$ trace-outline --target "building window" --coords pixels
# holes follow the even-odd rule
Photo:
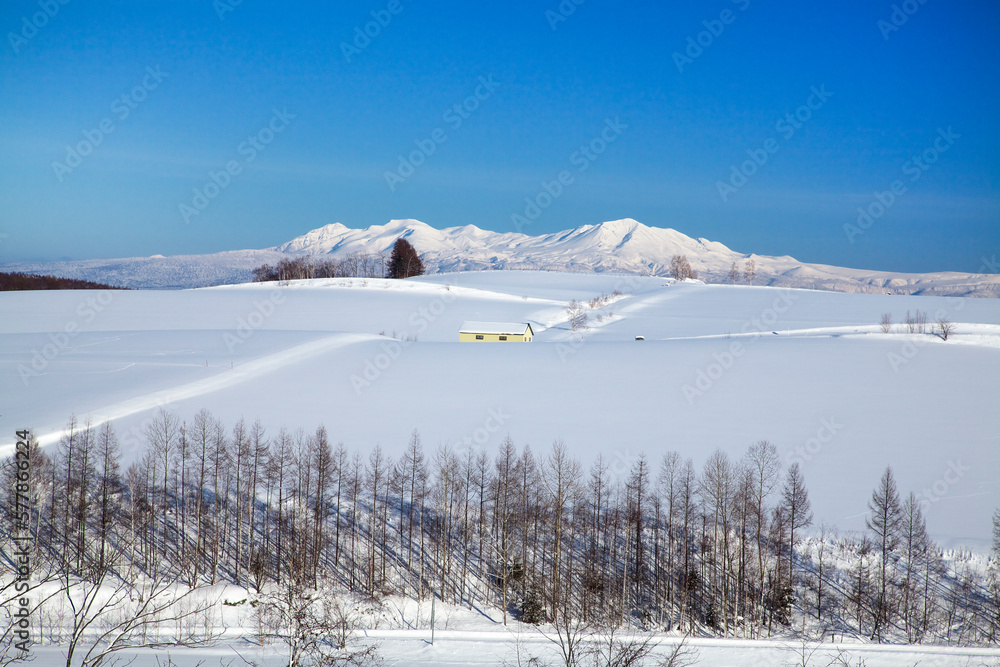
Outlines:
[[[476,335],[475,338],[477,340],[484,340],[484,336],[482,335]]]
[[[507,337],[506,335],[502,335],[498,337],[500,341],[507,341]]]

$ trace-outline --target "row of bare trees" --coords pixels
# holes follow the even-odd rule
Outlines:
[[[914,315],[907,311],[904,324],[899,327],[898,331],[902,333],[931,333],[939,336],[946,341],[955,330],[955,324],[942,315],[937,318],[936,326],[928,325],[927,314],[921,311],[916,311]],[[893,332],[893,317],[891,313],[883,313],[880,322],[880,331],[887,334]]]
[[[741,272],[736,262],[732,262],[728,275],[728,279],[731,284],[737,284],[744,280],[748,285],[752,285],[756,274],[756,266],[753,257],[748,257],[745,262],[743,271]]]
[[[385,278],[389,267],[389,258],[383,253],[370,254],[354,253],[341,258],[308,256],[301,256],[280,259],[275,265],[265,264],[253,269],[253,281],[258,282],[283,281],[303,279],[356,277],[363,278]]]
[[[240,421],[228,428],[204,409],[188,421],[162,409],[146,426],[144,450],[128,453],[132,463],[123,469],[115,431],[109,423],[94,428],[71,419],[61,443],[49,451],[34,448],[31,527],[33,562],[64,577],[86,578],[96,571],[178,582],[189,588],[226,581],[252,590],[316,591],[330,586],[375,600],[391,593],[423,599],[430,595],[458,605],[490,604],[531,623],[578,619],[593,626],[632,626],[728,636],[756,637],[791,628],[794,614],[815,618],[824,631],[860,635],[882,641],[994,642],[1000,635],[1000,587],[970,565],[961,572],[927,536],[919,504],[912,495],[902,503],[889,469],[872,496],[868,534],[836,540],[825,526],[821,539],[803,540],[813,518],[804,477],[798,463],[784,468],[773,443],[755,442],[737,459],[718,449],[700,467],[674,452],[596,460],[586,469],[560,441],[540,455],[507,439],[494,451],[445,445],[428,454],[415,431],[398,459],[377,447],[364,453],[333,442],[325,429],[267,432],[260,423]],[[10,535],[12,516],[6,516],[2,527]]]
[[[685,254],[684,255],[674,254],[671,259],[670,270],[672,277],[677,280],[697,279],[697,274],[692,268]]]

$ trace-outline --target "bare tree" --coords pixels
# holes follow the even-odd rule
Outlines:
[[[213,622],[200,594],[169,609],[170,597],[209,580],[255,584],[261,602],[258,634],[289,645],[289,662],[348,658],[365,647],[347,646],[357,617],[333,595],[434,594],[449,602],[517,609],[521,623],[555,623],[547,633],[576,664],[653,664],[657,653],[643,635],[630,635],[630,625],[751,636],[778,623],[790,629],[792,609],[816,618],[813,626],[884,639],[889,630],[912,641],[995,642],[1000,629],[1000,509],[994,517],[996,547],[986,569],[961,551],[944,554],[927,536],[919,501],[912,494],[901,504],[889,469],[870,501],[869,529],[861,541],[832,540],[825,525],[809,564],[795,558],[801,531],[810,523],[809,499],[798,464],[782,478],[776,447],[765,441],[755,442],[737,462],[719,450],[709,458],[701,476],[675,453],[665,455],[655,480],[644,455],[632,456],[623,468],[599,458],[583,485],[578,464],[561,442],[542,458],[506,439],[493,462],[482,450],[439,448],[429,470],[416,432],[402,460],[394,462],[379,451],[352,454],[340,443],[333,452],[322,427],[312,436],[280,430],[269,448],[261,426],[237,424],[230,449],[222,425],[202,411],[185,430],[178,418],[172,451],[162,452],[163,413],[154,418],[146,450],[131,453],[135,462],[122,477],[117,472],[119,449],[110,423],[89,434],[73,420],[55,466],[34,446],[31,527],[33,561],[58,597],[35,605],[39,624],[72,634],[73,664],[99,664],[105,648],[206,640],[199,624]],[[11,465],[4,462],[0,483],[11,487]],[[12,510],[0,513],[9,534]]]
[[[812,524],[812,517],[811,504],[800,469],[799,463],[795,462],[788,470],[782,494],[782,507],[786,514],[788,525],[788,547],[789,551],[788,576],[788,587],[794,587],[794,552],[796,541],[796,532]]]
[[[899,545],[903,516],[899,495],[891,467],[886,467],[879,484],[868,503],[869,515],[866,519],[867,528],[874,534],[876,547],[880,557],[878,567],[878,583],[879,587],[874,605],[875,613],[872,638],[881,642],[886,627],[891,621],[892,600],[890,600],[892,572],[890,565],[890,558],[896,551]]]
[[[169,485],[169,474],[178,436],[179,426],[179,419],[175,414],[164,409],[160,408],[153,420],[146,428],[146,436],[150,447],[151,463],[155,464],[158,475],[162,475],[159,490],[161,498],[160,502],[162,535],[162,555],[165,560],[167,555],[169,528],[170,524],[168,519],[169,507],[168,497]]]
[[[925,333],[927,321],[927,316],[926,312],[916,311],[912,314],[908,310],[905,319],[906,328],[908,333]]]
[[[588,316],[584,309],[584,305],[578,301],[574,299],[567,305],[567,316],[573,331],[587,328],[587,324]]]
[[[675,585],[677,566],[675,541],[678,533],[677,525],[681,504],[680,498],[681,488],[682,460],[677,452],[672,451],[664,454],[658,479],[658,496],[666,502],[665,513],[665,530],[667,538],[666,551],[666,602],[670,615],[668,630],[673,628],[673,608],[677,601],[677,589]]]
[[[753,522],[752,534],[755,535],[758,566],[757,571],[757,605],[762,611],[764,602],[766,559],[765,539],[768,532],[768,519],[771,513],[769,505],[769,500],[778,483],[781,469],[776,447],[765,439],[752,444],[745,457],[745,463],[750,475],[750,505],[748,509]]]
[[[814,659],[822,648],[820,644],[811,643],[803,636],[797,644],[791,644],[785,645],[784,650],[791,655],[792,660],[781,663],[787,667],[811,667],[815,664]],[[832,663],[828,663],[828,667],[832,666]]]
[[[299,667],[303,665],[375,665],[381,662],[377,644],[359,644],[356,639],[359,620],[357,613],[351,610],[352,603],[303,585],[309,575],[303,571],[297,577],[293,569],[286,579],[286,583],[262,596],[257,612],[267,640],[283,642],[287,647],[288,667]]]
[[[706,462],[698,493],[704,501],[705,515],[712,531],[710,544],[711,552],[710,561],[716,565],[709,570],[710,579],[711,603],[708,617],[722,620],[725,633],[728,634],[730,617],[728,607],[730,576],[730,539],[732,532],[732,499],[734,491],[734,468],[728,456],[721,450],[717,449]]]
[[[695,524],[698,512],[697,493],[697,477],[692,460],[688,458],[683,463],[678,476],[678,491],[680,534],[682,542],[682,571],[678,581],[681,594],[680,607],[680,622],[683,622],[686,613],[690,630],[694,630],[696,622],[695,606],[699,584],[697,571],[695,567]]]
[[[491,547],[497,583],[500,590],[500,601],[504,625],[507,624],[508,598],[512,581],[515,577],[518,569],[523,569],[523,564],[518,564],[514,536],[516,524],[516,505],[511,492],[516,482],[515,470],[517,455],[516,447],[508,435],[501,444],[494,463],[495,472],[491,481],[492,508],[493,520]]]
[[[734,285],[738,283],[740,278],[740,271],[736,262],[734,261],[731,265],[728,275],[729,282]]]
[[[120,517],[120,507],[117,500],[120,495],[121,483],[119,460],[121,453],[119,443],[112,424],[109,420],[102,425],[98,437],[96,449],[99,505],[100,509],[98,542],[99,546],[98,567],[104,567],[106,549],[114,522]]]
[[[119,547],[108,553],[103,567],[91,567],[78,578],[67,571],[62,574],[59,595],[63,597],[70,611],[70,630],[65,642],[66,666],[98,667],[112,660],[116,654],[124,650],[166,646],[196,647],[210,645],[219,638],[215,631],[197,623],[198,618],[209,613],[218,601],[207,598],[199,586],[181,589],[171,576],[142,576],[129,569],[127,555],[129,548],[119,541]],[[167,628],[174,628],[173,632],[163,632]]]
[[[830,567],[827,542],[831,535],[832,530],[827,524],[823,523],[820,527],[819,541],[817,546],[816,563],[816,620],[822,622],[824,608],[824,599],[825,583],[824,579]]]
[[[919,587],[921,581],[920,568],[924,565],[930,539],[927,533],[925,520],[916,495],[911,492],[903,504],[901,513],[900,534],[903,552],[902,562],[903,580],[901,584],[902,598],[900,602],[900,609],[907,632],[909,641],[913,643],[919,640],[923,632],[919,619],[921,619]]]
[[[593,643],[588,652],[597,667],[641,667],[647,658],[659,644],[651,634],[628,632],[624,631],[622,627],[617,625],[611,625],[598,630],[593,637]]]
[[[634,583],[634,600],[639,601],[643,599],[645,579],[645,552],[643,536],[648,512],[650,477],[650,467],[644,454],[640,454],[632,466],[626,485],[627,499],[626,520],[631,527],[633,547],[632,575]]]
[[[752,285],[756,274],[756,267],[754,259],[752,257],[748,257],[745,263],[744,270],[744,278],[748,285]]]
[[[687,635],[678,642],[663,656],[658,659],[657,664],[660,667],[690,667],[697,663],[699,655],[697,649],[689,646]]]
[[[883,313],[881,317],[880,326],[882,333],[887,334],[891,332],[893,322],[893,318],[891,313]]]
[[[562,572],[562,563],[564,532],[567,511],[581,474],[579,463],[571,458],[564,443],[560,441],[555,441],[543,467],[542,481],[548,492],[554,523],[552,570],[551,618],[558,619],[560,615]]]
[[[500,663],[500,667],[548,667],[548,663],[544,661],[539,657],[528,651],[527,643],[522,635],[523,630],[522,626],[517,628],[513,642],[513,661],[503,657]]]
[[[671,274],[675,280],[679,281],[689,279],[693,279],[697,278],[697,274],[692,268],[686,256],[677,254],[672,256],[671,263]]]
[[[1000,632],[1000,506],[992,514],[992,549],[988,572],[987,587],[989,595],[990,614],[989,641],[994,642]]]
[[[579,667],[586,655],[586,643],[590,636],[591,630],[587,623],[568,614],[564,614],[554,620],[549,629],[542,629],[541,634],[558,648],[562,665],[566,667]]]
[[[938,335],[945,341],[947,341],[950,335],[954,332],[955,327],[954,323],[943,317],[937,319]]]

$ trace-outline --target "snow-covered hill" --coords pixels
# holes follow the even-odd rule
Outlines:
[[[7,263],[0,270],[50,274],[140,288],[180,288],[246,282],[253,268],[292,255],[329,255],[339,258],[354,253],[386,253],[400,236],[408,239],[420,253],[429,273],[515,269],[666,276],[673,255],[685,255],[700,278],[709,282],[728,282],[730,269],[734,262],[742,271],[748,258],[753,257],[756,267],[755,285],[798,287],[847,292],[1000,297],[1000,275],[952,273],[907,274],[871,271],[802,263],[789,256],[776,257],[739,253],[718,242],[691,238],[673,229],[650,227],[630,218],[537,236],[493,232],[470,225],[438,229],[417,220],[399,220],[355,230],[338,223],[326,225],[273,248],[198,255],[48,263]]]
[[[672,448],[700,463],[717,447],[738,458],[752,441],[769,439],[788,462],[802,462],[817,519],[850,531],[864,528],[865,502],[886,464],[894,467],[902,489],[923,495],[932,534],[947,545],[986,545],[990,515],[998,500],[997,379],[1000,375],[1000,304],[998,300],[851,294],[741,286],[707,285],[619,275],[497,271],[440,274],[409,280],[324,279],[163,292],[0,292],[0,373],[7,379],[0,391],[0,445],[7,445],[16,428],[31,427],[47,446],[56,442],[69,416],[113,420],[126,451],[138,451],[148,419],[163,405],[187,420],[206,407],[231,427],[239,418],[260,419],[272,435],[281,427],[312,429],[324,422],[334,438],[363,451],[380,442],[389,455],[398,456],[415,428],[432,448],[444,443],[494,448],[506,435],[541,452],[560,438],[588,465],[599,452],[623,475],[642,451],[654,462]],[[536,342],[518,346],[459,344],[457,331],[465,320],[531,322]],[[950,338],[901,332],[905,313],[919,311],[957,323]],[[573,298],[586,304],[590,328],[576,335],[567,325],[566,305]],[[894,315],[893,333],[883,335],[878,324],[882,313]]]

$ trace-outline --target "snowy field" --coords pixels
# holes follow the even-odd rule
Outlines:
[[[429,631],[371,632],[373,641],[378,641],[385,664],[397,667],[421,667],[437,665],[453,667],[482,667],[506,664],[516,665],[516,650],[518,635],[514,632],[438,631],[434,645],[430,644]],[[995,667],[1000,661],[1000,650],[938,647],[908,647],[826,643],[807,645],[805,649],[809,665],[827,667],[835,657],[848,658],[855,667],[861,659],[866,667]],[[691,639],[688,644],[697,651],[697,667],[778,667],[797,664],[803,654],[803,644],[790,641]],[[149,649],[121,654],[134,667],[163,667],[170,664],[186,667],[217,665],[239,667],[249,664],[271,667],[287,664],[278,648],[260,649],[252,645],[240,644],[202,649],[153,650]],[[537,634],[529,639],[521,636],[521,645],[532,654],[555,663],[557,656],[555,647]],[[57,647],[34,647],[32,654],[37,665],[65,665],[65,653]],[[677,637],[665,637],[651,659],[661,655],[679,641]]]
[[[112,418],[126,451],[138,449],[144,425],[159,406],[188,419],[205,407],[230,426],[241,417],[260,418],[271,434],[283,426],[311,431],[320,424],[355,451],[379,443],[391,456],[400,454],[414,428],[430,450],[441,444],[494,448],[506,435],[541,452],[560,438],[586,466],[601,451],[622,476],[642,451],[657,465],[664,451],[676,450],[700,464],[718,447],[738,458],[756,440],[767,439],[803,467],[816,518],[843,531],[864,529],[865,503],[885,466],[893,465],[902,494],[914,490],[925,502],[930,533],[945,546],[987,549],[991,512],[1000,502],[1000,304],[997,300],[871,295],[693,283],[675,284],[661,278],[531,272],[446,273],[407,281],[336,279],[220,287],[181,291],[0,293],[0,453],[10,453],[15,429],[28,427],[47,445],[56,442],[71,413],[97,423]],[[474,637],[454,637],[454,650],[401,636],[391,643],[414,664],[461,664],[487,648]],[[531,344],[458,344],[458,329],[465,320],[530,322],[537,335]],[[925,311],[931,324],[940,316],[956,324],[950,338],[900,332],[907,312]],[[575,334],[568,324],[566,306],[572,298],[585,302],[605,294],[608,298],[587,306],[589,329]],[[897,659],[888,653],[868,664],[947,664],[932,655]],[[756,664],[755,654],[779,649],[755,646],[732,661],[704,664]],[[893,333],[880,333],[881,314],[894,315]]]
[[[431,603],[387,597],[380,614],[367,620],[375,628],[358,632],[355,646],[375,643],[387,666],[398,667],[492,667],[504,664],[517,665],[518,653],[524,665],[532,655],[552,664],[559,664],[559,648],[535,627],[511,621],[504,628],[498,611],[466,608],[437,603],[433,645],[429,624]],[[891,667],[994,667],[1000,664],[1000,648],[969,648],[934,646],[906,646],[836,641],[803,643],[796,638],[746,639],[685,638],[676,634],[660,634],[652,636],[657,645],[646,664],[653,664],[683,640],[696,667],[780,667],[805,664],[816,667],[840,666]],[[252,638],[255,621],[249,603],[225,607],[225,622],[231,629],[217,645],[207,648],[174,648],[126,650],[117,656],[135,667],[196,666],[245,667],[248,663],[268,667],[278,667],[288,662],[280,644],[261,646]],[[65,664],[65,652],[60,646],[36,646],[31,649],[37,665]],[[225,600],[246,600],[247,590],[227,586]]]

